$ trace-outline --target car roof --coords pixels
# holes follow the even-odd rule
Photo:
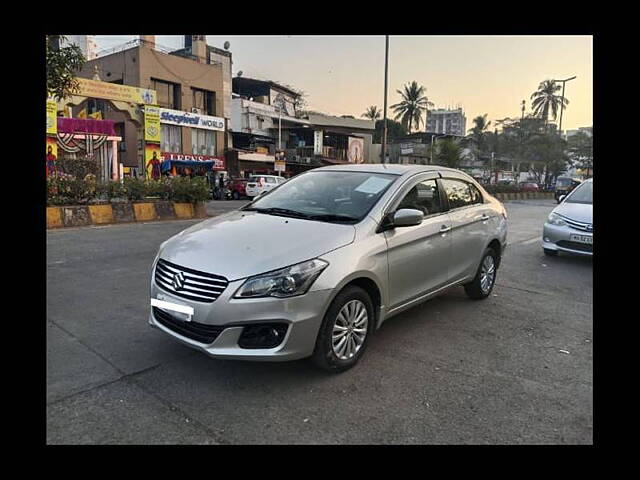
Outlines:
[[[396,175],[403,175],[407,174],[411,175],[416,173],[438,171],[442,172],[447,171],[462,173],[462,171],[439,165],[417,165],[395,164],[372,164],[365,163],[361,164],[356,164],[336,165],[317,168],[313,171],[351,171],[369,173],[384,173]]]

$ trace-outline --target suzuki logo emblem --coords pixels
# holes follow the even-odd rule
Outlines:
[[[175,290],[179,290],[183,288],[184,287],[185,279],[182,272],[180,272],[173,275],[173,286]]]

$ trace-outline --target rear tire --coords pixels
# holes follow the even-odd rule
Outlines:
[[[240,199],[240,195],[239,192],[235,191],[234,191],[232,195],[232,196],[234,200],[238,200]]]
[[[557,256],[558,252],[559,251],[555,250],[544,248],[544,254],[548,256]]]
[[[347,287],[338,294],[332,302],[326,313],[319,331],[314,352],[311,358],[312,362],[321,369],[333,373],[343,372],[355,366],[364,353],[370,337],[375,327],[375,315],[373,303],[367,292],[359,287],[353,285]],[[349,321],[348,311],[353,311],[353,323]],[[366,317],[361,313],[366,310]],[[360,337],[363,332],[364,338]]]
[[[487,248],[483,254],[482,258],[475,277],[471,282],[464,285],[465,292],[471,299],[478,300],[487,298],[491,293],[494,286],[497,275],[498,258],[496,252],[491,248]]]

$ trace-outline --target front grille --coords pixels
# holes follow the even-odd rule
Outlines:
[[[566,222],[568,226],[575,229],[588,232],[593,232],[593,225],[589,223],[579,222],[569,219],[565,217],[562,217],[565,222]]]
[[[223,331],[225,327],[215,326],[190,321],[190,322],[176,319],[172,315],[165,311],[156,307],[152,307],[153,314],[155,318],[160,324],[173,331],[185,337],[204,344],[211,344],[219,335]]]
[[[562,240],[557,242],[557,246],[565,248],[580,251],[593,253],[593,245],[586,244],[570,241]]]
[[[155,275],[155,280],[157,285],[163,289],[177,296],[191,300],[210,303],[216,300],[226,288],[228,284],[228,280],[224,277],[202,272],[174,264],[160,258],[156,264]],[[181,274],[184,279],[184,286],[176,288],[174,285],[174,275]]]

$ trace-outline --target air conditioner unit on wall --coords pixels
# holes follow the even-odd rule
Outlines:
[[[203,114],[202,113],[201,109],[194,107],[191,108],[191,113],[199,114]]]

